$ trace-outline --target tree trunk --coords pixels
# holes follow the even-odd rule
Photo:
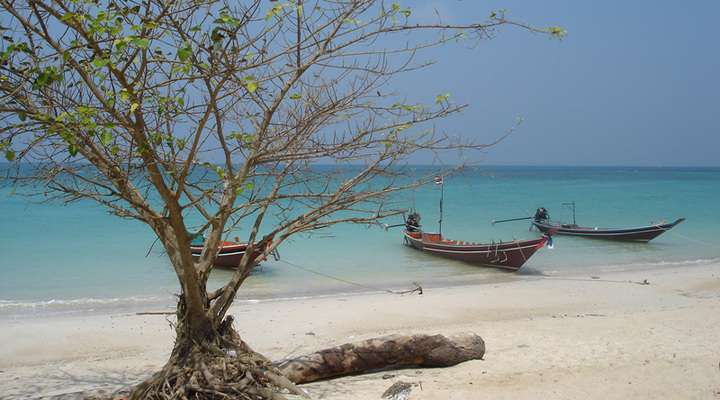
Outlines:
[[[178,306],[178,315],[174,348],[166,365],[149,379],[133,388],[129,400],[203,399],[221,399],[234,398],[250,400],[282,400],[287,398],[282,394],[307,395],[278,371],[267,358],[256,352],[243,342],[232,326],[233,320],[231,316],[226,317],[224,321],[216,326],[201,327],[197,321],[189,322],[193,315],[188,313],[181,296]]]
[[[448,337],[441,335],[391,335],[348,344],[323,350],[293,359],[275,362],[279,369],[288,379],[297,384],[305,383],[347,375],[401,367],[445,367],[471,360],[482,359],[485,351],[485,344],[481,337],[471,332]]]

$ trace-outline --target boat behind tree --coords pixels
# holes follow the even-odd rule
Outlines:
[[[247,250],[248,244],[240,241],[236,237],[236,241],[222,241],[219,245],[218,251],[213,264],[217,267],[229,268],[233,269],[237,267],[245,254]],[[196,235],[193,240],[190,247],[193,259],[197,261],[201,256],[204,249],[204,238],[200,235]],[[254,264],[264,261],[263,253],[262,249],[255,248],[251,256]]]

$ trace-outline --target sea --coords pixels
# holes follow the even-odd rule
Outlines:
[[[280,259],[264,261],[239,291],[237,303],[371,292],[413,290],[418,284],[428,291],[435,287],[559,276],[599,276],[606,272],[638,269],[683,268],[720,261],[720,168],[582,167],[476,166],[446,177],[442,186],[430,184],[396,195],[393,202],[420,212],[425,231],[438,231],[440,191],[443,195],[443,235],[448,238],[479,242],[503,241],[537,237],[527,220],[492,225],[493,220],[531,216],[537,207],[547,207],[553,220],[572,222],[572,209],[564,203],[575,203],[577,224],[593,227],[634,227],[684,217],[687,221],[649,243],[623,243],[556,236],[552,247],[537,252],[517,274],[433,257],[404,246],[400,227],[387,229],[380,225],[338,225],[310,235],[299,235],[279,247]],[[34,201],[17,194],[11,186],[0,187],[0,317],[20,318],[41,314],[130,312],[169,310],[174,304],[179,285],[172,269],[150,230],[140,222],[117,218],[96,204],[86,201],[66,203]],[[209,285],[217,286],[230,277],[231,271],[214,270]],[[433,173],[434,166],[417,166],[417,174]],[[401,216],[384,221],[388,224],[402,223]],[[246,233],[241,225],[236,234],[241,237]]]

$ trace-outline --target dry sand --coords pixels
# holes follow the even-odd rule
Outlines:
[[[384,390],[397,380],[418,383],[409,399],[720,399],[720,264],[678,268],[602,274],[598,280],[585,276],[558,278],[522,277],[518,282],[433,289],[421,296],[377,294],[241,304],[233,308],[239,331],[256,350],[277,359],[337,344],[392,333],[451,333],[470,330],[479,334],[486,340],[487,352],[484,360],[465,363],[452,368],[393,371],[339,379],[303,386],[317,399],[379,399]],[[0,399],[77,398],[77,392],[101,388],[113,390],[137,381],[161,366],[170,349],[173,334],[166,316],[124,315],[56,317],[0,321]],[[648,279],[649,285],[630,284]]]

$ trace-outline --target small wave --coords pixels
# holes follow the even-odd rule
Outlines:
[[[129,297],[105,298],[86,298],[64,299],[55,299],[31,301],[14,300],[0,299],[0,311],[29,309],[30,310],[43,310],[73,308],[81,308],[103,306],[128,305],[163,302],[167,301],[171,297],[145,296],[133,296]]]
[[[605,265],[601,267],[611,267],[623,269],[630,268],[645,267],[649,268],[656,267],[678,267],[685,266],[704,265],[720,263],[720,258],[699,258],[701,259],[679,260],[666,260],[643,262],[638,262],[625,264],[609,265]]]
[[[347,297],[354,296],[371,295],[369,294],[385,293],[382,291],[351,291],[353,292],[342,291],[334,292],[294,296],[273,297],[261,298],[237,298],[234,302],[234,304],[252,304],[272,302],[297,301],[316,299],[327,298]]]

